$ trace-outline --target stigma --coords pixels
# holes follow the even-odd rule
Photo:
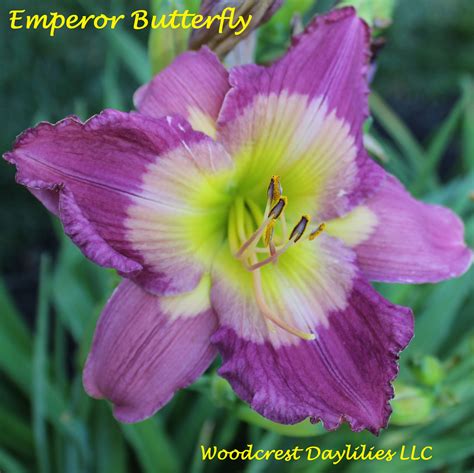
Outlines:
[[[325,223],[320,223],[317,227],[310,231],[308,229],[311,223],[311,217],[304,213],[289,232],[285,214],[288,204],[288,198],[284,194],[279,175],[273,175],[267,189],[267,203],[258,225],[256,215],[260,212],[248,203],[249,210],[257,228],[253,230],[247,226],[237,221],[237,234],[241,244],[234,253],[235,258],[241,261],[245,268],[252,273],[254,291],[258,307],[265,319],[282,329],[304,340],[315,340],[315,334],[302,331],[287,324],[282,317],[272,311],[265,297],[260,271],[264,267],[270,264],[277,264],[279,257],[288,251],[295,245],[304,240],[315,240],[325,229]],[[278,227],[280,231],[278,239],[274,238]],[[240,207],[244,206],[243,199]],[[241,208],[240,214],[244,213]]]

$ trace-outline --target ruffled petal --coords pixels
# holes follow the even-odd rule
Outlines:
[[[134,113],[130,114],[108,110],[84,123],[70,117],[54,125],[43,123],[21,135],[10,153],[4,157],[17,166],[17,181],[26,186],[49,208],[59,214],[66,232],[88,258],[100,265],[115,268],[124,275],[137,281],[150,290],[162,294],[174,294],[194,289],[207,265],[206,257],[212,250],[212,224],[206,226],[204,202],[195,198],[197,192],[206,187],[211,176],[232,164],[222,147],[203,134],[196,132],[181,118],[153,119]],[[197,248],[202,250],[198,259]]]
[[[293,194],[304,200],[312,213],[326,219],[341,215],[372,194],[379,185],[382,172],[367,155],[362,144],[362,125],[368,114],[367,96],[368,90],[366,78],[370,35],[366,24],[357,17],[353,8],[344,8],[316,18],[302,35],[297,37],[286,55],[273,65],[267,68],[252,65],[235,68],[230,73],[231,89],[225,99],[218,122],[218,138],[235,158],[241,172],[241,179],[247,181],[249,188],[262,189],[272,174],[280,175],[286,193],[291,199]]]
[[[364,279],[358,278],[354,283],[345,307],[329,313],[328,324],[317,327],[317,340],[276,346],[269,341],[253,341],[228,324],[222,325],[212,339],[223,356],[223,365],[218,372],[229,381],[239,396],[250,404],[252,408],[267,418],[280,423],[293,424],[309,417],[314,422],[322,420],[326,428],[331,430],[337,428],[343,420],[348,421],[353,431],[368,430],[376,434],[386,426],[391,410],[388,402],[393,396],[393,390],[390,384],[398,372],[397,360],[399,352],[407,345],[413,334],[413,319],[410,309],[391,304],[376,293]]]
[[[215,133],[215,125],[223,100],[229,88],[228,73],[215,54],[210,51],[206,46],[197,52],[186,52],[177,57],[173,63],[157,75],[148,83],[139,88],[134,96],[134,102],[137,110],[147,115],[158,118],[168,115],[178,114],[187,119],[195,129],[203,132],[213,137]]]
[[[217,326],[216,318],[209,304],[209,277],[205,277],[192,293],[171,297],[157,297],[146,292],[132,282],[126,280],[117,288],[104,310],[98,323],[91,351],[85,366],[83,380],[86,391],[93,397],[109,399],[113,404],[115,417],[122,422],[137,422],[151,416],[171,399],[175,391],[189,385],[206,370],[215,357],[216,352],[209,341]]]
[[[460,218],[447,208],[436,205],[426,204],[413,198],[395,177],[388,174],[379,191],[363,205],[375,217],[376,223],[369,237],[355,247],[360,267],[369,280],[388,282],[413,283],[437,282],[445,279],[459,276],[469,269],[473,256],[472,250],[467,247],[464,241],[464,225]]]

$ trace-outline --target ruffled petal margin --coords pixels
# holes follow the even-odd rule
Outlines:
[[[119,421],[129,423],[141,421],[151,416],[171,399],[176,391],[188,386],[206,370],[215,357],[216,351],[210,343],[210,338],[217,326],[217,320],[209,304],[209,283],[207,277],[192,293],[180,296],[159,298],[144,291],[132,282],[126,280],[117,288],[104,310],[98,323],[92,347],[84,370],[83,381],[87,393],[96,398],[106,398],[114,404],[114,415]]]
[[[329,326],[320,326],[317,331],[317,339],[313,341],[301,341],[297,344],[275,347],[270,342],[258,343],[249,341],[227,326],[221,326],[212,339],[222,355],[224,362],[218,373],[228,380],[238,395],[262,415],[276,422],[287,424],[297,423],[308,417],[314,422],[321,420],[327,429],[334,430],[346,419],[354,431],[368,430],[375,434],[386,426],[391,412],[389,401],[393,396],[393,390],[390,384],[398,372],[398,353],[405,348],[413,334],[413,317],[410,309],[393,304],[379,296],[362,277],[355,282],[346,308],[329,314]]]
[[[190,215],[203,213],[201,209],[192,208],[193,194],[199,185],[206,182],[209,175],[232,163],[223,148],[204,134],[194,131],[184,119],[176,117],[156,119],[139,114],[107,110],[83,123],[75,118],[67,118],[55,124],[43,123],[23,133],[17,140],[12,151],[4,157],[17,167],[16,181],[24,185],[52,211],[60,217],[66,233],[88,258],[99,265],[116,269],[123,275],[137,281],[146,288],[159,294],[176,294],[194,289],[205,269],[203,261],[197,262],[193,245],[193,230],[185,225]]]

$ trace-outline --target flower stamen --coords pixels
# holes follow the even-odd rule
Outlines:
[[[326,227],[326,223],[323,222],[312,232],[310,234],[308,238],[310,239],[308,240],[313,240],[317,237],[324,231]]]
[[[268,187],[267,194],[268,200],[273,204],[277,202],[280,198],[282,195],[283,190],[281,185],[280,178],[278,175],[274,175],[271,179]]]
[[[294,242],[295,243],[302,237],[310,221],[310,217],[307,215],[303,215],[293,229],[290,235],[289,240]]]
[[[229,218],[237,220],[229,226],[229,232],[233,233],[232,240],[228,237],[233,253],[240,242],[240,248],[234,254],[251,273],[256,303],[265,320],[270,321],[275,325],[293,335],[305,340],[314,340],[316,337],[314,333],[306,332],[291,326],[279,314],[275,314],[267,302],[263,288],[260,268],[270,263],[276,264],[279,257],[298,242],[304,235],[310,222],[310,215],[303,215],[290,233],[287,242],[281,246],[276,246],[273,240],[277,223],[281,222],[284,236],[288,234],[286,221],[284,213],[288,203],[287,197],[282,195],[282,188],[279,176],[274,175],[271,179],[267,191],[267,200],[265,210],[262,217],[258,207],[252,200],[248,200],[238,197],[229,214]],[[310,240],[315,238],[324,228],[321,224],[310,236]],[[270,255],[259,262],[259,255],[265,253]],[[252,230],[262,218],[261,225],[251,234]],[[264,248],[257,245],[261,237]],[[281,232],[278,236],[278,243],[281,237]],[[274,330],[274,326],[268,328]],[[251,233],[250,237],[246,236]]]
[[[266,302],[263,290],[260,271],[255,271],[253,274],[253,283],[255,296],[257,304],[263,316],[283,330],[304,340],[315,340],[317,336],[313,333],[308,333],[295,328],[291,326],[284,321],[274,316],[272,311]]]
[[[255,271],[268,264],[275,261],[290,248],[296,244],[300,240],[304,233],[310,221],[310,217],[307,215],[303,215],[293,229],[290,235],[289,240],[287,243],[278,249],[275,248],[271,256],[263,260],[257,262],[247,267],[248,271]],[[309,239],[313,239],[324,230],[325,225],[323,222],[313,233],[314,237]],[[317,234],[315,233],[320,230]]]
[[[271,209],[268,215],[264,220],[260,226],[242,245],[236,254],[236,258],[240,258],[250,247],[253,243],[259,239],[266,228],[271,222],[278,219],[286,206],[288,201],[287,197],[281,196],[278,201]]]

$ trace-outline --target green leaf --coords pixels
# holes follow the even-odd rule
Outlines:
[[[99,473],[127,473],[127,451],[124,437],[118,424],[113,418],[110,413],[110,409],[103,403],[96,403],[94,411],[95,413],[93,423],[94,444],[96,445],[96,468]]]
[[[424,309],[420,314],[416,314],[416,336],[413,344],[406,351],[412,354],[416,353],[420,354],[435,353],[449,333],[457,315],[468,295],[474,291],[474,269],[472,269],[461,278],[444,282],[439,284],[435,287],[426,301]]]
[[[465,168],[469,171],[474,171],[474,79],[471,77],[465,77],[461,84],[466,104],[463,127],[463,136],[462,145],[463,157]]]
[[[87,457],[89,450],[85,433],[85,428],[82,422],[72,414],[60,392],[50,385],[47,379],[45,379],[44,394],[45,398],[44,403],[45,410],[44,415],[54,427],[75,441],[83,456]],[[15,339],[8,336],[8,334],[0,330],[0,369],[28,398],[33,399],[32,381],[33,377],[33,369],[31,355],[23,352],[17,348]],[[39,346],[35,349],[39,350]]]
[[[293,425],[285,425],[273,422],[260,415],[245,405],[240,405],[236,411],[236,416],[243,421],[248,423],[265,429],[268,431],[281,435],[292,437],[311,437],[324,434],[328,432],[322,427],[321,423],[315,424],[311,424],[309,420],[304,421]]]
[[[32,407],[33,429],[38,467],[39,473],[46,473],[50,471],[51,467],[49,456],[48,438],[46,428],[45,412],[46,396],[47,362],[47,352],[49,339],[48,335],[49,315],[49,301],[51,284],[49,272],[49,259],[43,255],[41,260],[39,284],[39,293],[37,311],[36,317],[37,323],[34,339],[34,344],[32,374]]]
[[[353,6],[356,8],[358,15],[364,19],[369,25],[373,25],[376,22],[381,22],[385,23],[391,21],[396,0],[344,0],[338,3],[339,7],[348,6]]]
[[[7,473],[27,473],[28,470],[23,466],[14,458],[7,452],[0,448],[0,471]]]
[[[410,164],[414,171],[419,171],[425,160],[424,151],[414,136],[401,120],[382,98],[377,93],[372,92],[369,99],[371,110],[375,117],[394,141]]]
[[[119,75],[119,61],[115,52],[108,50],[107,52],[104,72],[102,78],[104,100],[103,98],[104,108],[112,108],[120,110],[125,110],[125,104],[121,93],[118,79]]]
[[[142,45],[129,31],[117,28],[113,29],[107,28],[100,31],[108,43],[110,49],[123,63],[130,73],[140,85],[146,82],[150,79],[150,67],[146,50]],[[78,3],[89,13],[93,14],[96,7],[94,3],[90,0],[78,0]]]
[[[122,424],[121,427],[127,439],[136,453],[144,472],[149,473],[155,473],[158,471],[161,473],[178,473],[181,469],[178,455],[174,451],[174,446],[169,440],[161,424],[154,418],[137,424],[129,425]]]
[[[31,456],[34,447],[32,433],[29,425],[20,416],[18,412],[7,410],[3,404],[0,408],[0,443],[1,445],[21,454],[23,458]]]
[[[449,114],[440,126],[432,139],[427,151],[427,162],[425,166],[425,172],[428,174],[435,171],[435,169],[439,162],[443,154],[452,140],[465,107],[465,100],[462,96],[454,106]]]
[[[314,0],[286,0],[279,9],[269,21],[258,29],[257,57],[259,62],[267,63],[274,60],[285,52],[288,46],[291,32],[291,27],[293,19],[295,15],[301,18],[311,10],[314,5]]]
[[[418,194],[426,190],[431,183],[438,184],[437,171],[437,167],[443,155],[453,138],[456,131],[465,108],[465,100],[462,96],[452,109],[448,116],[440,126],[431,141],[426,153],[426,158],[424,162],[418,179],[413,189]]]
[[[209,421],[204,422],[198,437],[198,441],[196,443],[193,459],[190,470],[190,473],[203,473],[205,464],[203,460],[202,461],[201,445],[208,446],[211,444],[214,427],[214,422],[207,420]],[[221,449],[224,447],[219,445]]]
[[[108,281],[108,272],[87,260],[73,243],[61,233],[60,238],[61,245],[53,277],[53,299],[55,308],[64,325],[73,336],[76,341],[83,339],[85,329],[96,312],[96,305],[107,297],[110,289]]]
[[[18,350],[25,354],[31,354],[31,335],[23,321],[23,319],[15,307],[14,304],[7,291],[2,280],[0,278],[0,332],[14,343],[16,350]],[[11,359],[13,359],[14,353],[10,353]]]
[[[149,56],[153,74],[156,74],[169,65],[177,55],[187,50],[189,37],[192,30],[181,28],[176,29],[168,28],[150,29],[149,43],[148,46]],[[199,0],[152,0],[152,13],[158,16],[169,14],[172,10],[196,12],[199,10]]]
[[[278,444],[280,437],[277,433],[273,432],[269,432],[264,435],[262,440],[258,443],[258,448],[264,450],[264,451],[274,449]],[[268,464],[266,461],[252,461],[254,462],[249,462],[247,468],[245,469],[245,473],[259,473],[263,471],[267,468]],[[270,461],[270,465],[272,464]]]
[[[135,78],[139,84],[146,83],[150,78],[150,66],[147,54],[145,49],[139,41],[131,34],[127,30],[113,29],[115,30],[105,29],[100,31],[102,31],[112,50],[123,63],[129,71]]]

